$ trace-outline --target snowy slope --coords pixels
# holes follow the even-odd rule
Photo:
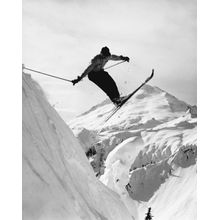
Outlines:
[[[48,103],[38,85],[33,81],[29,75],[23,74],[23,96],[22,94],[23,102],[23,159],[23,219],[26,220],[32,219],[37,220],[63,220],[67,219],[110,220],[125,220],[133,219],[118,195],[107,187],[96,178],[81,146],[69,128],[55,111]]]
[[[161,126],[167,126],[166,124],[175,119],[177,120],[183,120],[183,122],[190,126],[190,125],[184,115],[188,115],[191,119],[191,115],[189,111],[190,106],[164,91],[156,87],[153,87],[149,85],[145,85],[142,89],[138,91],[136,95],[117,112],[107,123],[103,123],[105,119],[111,112],[114,107],[109,101],[105,101],[96,106],[95,106],[88,111],[70,121],[69,125],[73,132],[80,140],[86,152],[91,146],[100,141],[105,148],[106,154],[105,156],[120,143],[127,138],[132,137],[136,135],[140,135],[142,131],[158,128]],[[97,135],[97,134],[101,129],[101,133]]]
[[[112,131],[117,130],[134,130],[137,126],[137,129],[144,129],[151,128],[155,126],[171,120],[180,116],[188,110],[188,105],[184,102],[179,100],[173,96],[158,88],[149,85],[145,85],[142,89],[140,89],[134,97],[120,110],[118,112],[108,123],[103,124],[104,118],[108,116],[111,112],[114,107],[109,101],[105,101],[99,105],[95,106],[85,113],[75,118],[69,122],[69,125],[77,136],[81,133],[83,129],[92,130],[97,130],[101,128],[104,130]],[[87,136],[89,135],[85,135],[84,138]]]
[[[146,85],[107,123],[103,124],[104,117],[107,117],[113,107],[112,104],[106,101],[94,107],[85,113],[72,120],[69,124],[73,132],[83,143],[85,152],[93,145],[96,150],[96,154],[90,157],[91,162],[97,175],[104,184],[119,194],[124,203],[137,220],[143,220],[148,207],[152,207],[152,213],[155,219],[172,220],[170,219],[191,220],[196,219],[196,168],[197,140],[196,136],[197,130],[197,118],[196,107],[191,106],[158,88]],[[98,132],[102,129],[101,133]]]

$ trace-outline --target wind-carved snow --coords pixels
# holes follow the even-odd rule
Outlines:
[[[196,219],[196,174],[197,140],[196,136],[197,130],[197,113],[196,106],[191,106],[158,88],[146,85],[106,123],[103,123],[105,117],[107,117],[113,107],[110,103],[106,101],[88,111],[72,120],[69,124],[73,132],[79,138],[87,136],[83,141],[86,146],[92,146],[98,151],[90,159],[96,168],[95,171],[100,180],[104,183],[111,189],[118,193],[128,209],[137,220],[143,220],[148,209],[148,207],[152,207],[153,220],[174,220],[178,219],[183,220],[192,220]],[[100,163],[98,160],[101,148],[104,162]],[[100,170],[97,168],[100,164]]]
[[[23,133],[23,219],[46,220],[50,219],[57,220],[73,219],[76,220],[85,219],[98,220],[134,219],[125,206],[118,195],[107,187],[97,179],[86,157],[82,147],[69,128],[47,101],[38,85],[33,81],[29,75],[23,74],[23,125],[22,123]]]

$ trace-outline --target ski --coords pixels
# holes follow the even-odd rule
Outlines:
[[[136,89],[126,97],[127,98],[123,100],[113,111],[105,120],[106,123],[120,108],[134,95],[140,88],[141,88],[149,81],[153,78],[154,74],[154,69],[152,69],[152,72],[150,76]]]

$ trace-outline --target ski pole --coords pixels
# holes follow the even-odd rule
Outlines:
[[[38,73],[44,75],[58,79],[70,82],[71,82],[73,81],[63,78],[59,77],[49,74],[42,72],[32,69],[28,68],[23,65],[22,66],[22,70],[26,69],[27,70]]]
[[[103,69],[105,70],[113,67],[120,64],[125,62],[125,60],[122,61],[112,65],[105,68]]]
[[[22,66],[22,71],[23,73],[24,69],[37,73],[47,76],[62,80],[67,81],[72,83],[72,80],[70,80],[63,78],[59,77],[49,74],[39,71],[25,67],[23,63]],[[126,61],[122,61],[120,62],[119,62],[110,66],[106,67],[105,70],[111,68],[124,62]]]

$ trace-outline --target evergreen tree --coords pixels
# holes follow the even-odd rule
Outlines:
[[[146,215],[145,220],[152,220],[153,215],[152,217],[151,212],[151,207],[148,208],[148,213],[146,213]]]

